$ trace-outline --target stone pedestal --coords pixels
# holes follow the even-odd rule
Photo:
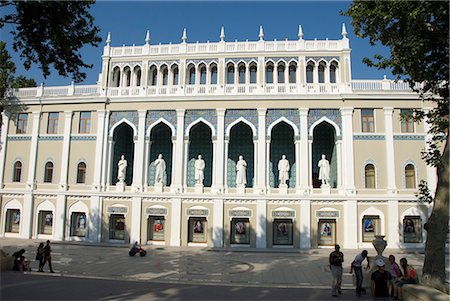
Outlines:
[[[282,194],[287,194],[288,192],[288,185],[286,184],[280,184],[279,187],[279,193]]]
[[[154,188],[155,192],[159,192],[162,193],[163,191],[163,183],[155,183],[155,184]]]
[[[331,189],[329,184],[322,184],[321,187],[321,193],[323,194],[327,194],[328,196],[331,192]]]
[[[245,192],[245,184],[237,184],[236,189],[237,193],[242,194],[246,193]]]
[[[195,193],[203,193],[203,191],[204,185],[200,183],[196,183],[195,186]]]
[[[116,185],[116,191],[123,192],[125,191],[125,182],[117,182]]]

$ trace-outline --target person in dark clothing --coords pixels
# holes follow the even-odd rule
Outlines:
[[[335,251],[331,252],[329,258],[330,270],[331,270],[333,278],[332,287],[332,296],[337,297],[337,293],[341,294],[341,287],[343,270],[342,268],[342,264],[344,260],[344,256],[342,252],[340,252],[340,247],[339,245],[335,245]]]
[[[389,281],[392,277],[390,273],[385,270],[385,263],[382,258],[378,258],[375,262],[377,266],[377,270],[372,273],[371,278],[371,290],[372,300],[381,301],[387,301],[391,300],[388,287]]]
[[[25,249],[21,249],[21,250],[15,252],[11,255],[15,258],[14,261],[13,270],[23,272],[24,270],[24,264],[25,258],[23,254],[26,252]]]
[[[39,261],[39,267],[38,272],[43,272],[44,258],[44,254],[45,252],[44,247],[44,243],[41,242],[37,250],[36,259],[37,260]]]
[[[51,251],[50,242],[48,239],[44,248],[44,258],[42,266],[42,272],[46,262],[48,262],[49,268],[51,273],[55,273],[54,272],[52,268],[51,255]]]

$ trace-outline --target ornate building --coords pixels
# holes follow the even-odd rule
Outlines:
[[[185,30],[180,44],[151,45],[148,32],[143,46],[112,47],[109,34],[102,58],[102,68],[97,85],[27,88],[11,91],[13,105],[3,113],[0,161],[1,208],[0,235],[6,237],[129,243],[136,241],[153,245],[269,248],[286,247],[306,249],[339,244],[345,248],[360,248],[368,246],[376,235],[385,235],[390,248],[423,247],[426,236],[423,226],[430,212],[428,205],[419,203],[415,195],[419,181],[424,178],[434,188],[436,173],[421,160],[420,151],[426,146],[427,130],[425,123],[416,123],[410,111],[414,108],[429,109],[405,83],[386,80],[352,80],[349,40],[344,25],[341,40],[305,40],[300,26],[297,40],[266,41],[261,27],[258,41],[226,42],[223,27],[219,42],[188,43]],[[410,117],[400,122],[400,113]]]

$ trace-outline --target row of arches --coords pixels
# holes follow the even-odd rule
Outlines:
[[[299,71],[297,62],[293,61],[285,62],[281,60],[277,62],[269,60],[264,64],[263,82],[267,84],[293,84],[298,83]],[[338,75],[339,64],[337,60],[331,60],[330,62],[323,60],[315,61],[311,59],[306,62],[306,67],[304,70],[306,77],[306,83],[337,83],[339,80]],[[241,62],[237,63],[231,62],[226,63],[224,72],[226,84],[258,84],[258,63],[254,60],[247,62]],[[191,85],[214,85],[218,84],[218,64],[215,62],[208,63],[202,62],[197,64],[192,63],[188,63],[186,69],[186,84]],[[179,85],[179,67],[177,63],[171,65],[163,64],[160,67],[153,63],[148,70],[148,86],[166,86]],[[138,64],[132,68],[128,65],[124,67],[115,66],[112,71],[111,87],[138,87],[142,85],[142,72],[141,68]]]
[[[368,163],[364,165],[364,187],[370,189],[374,189],[378,188],[377,174],[376,167],[374,163]],[[417,184],[416,175],[416,166],[411,163],[406,163],[403,169],[404,188],[409,189],[416,189],[417,187],[416,182]]]

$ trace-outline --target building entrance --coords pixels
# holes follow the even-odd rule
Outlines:
[[[147,222],[148,220],[147,240],[150,241],[165,241],[165,217],[163,216],[149,216]]]
[[[124,240],[125,238],[125,216],[122,214],[111,214],[109,220],[109,239],[112,240]]]

